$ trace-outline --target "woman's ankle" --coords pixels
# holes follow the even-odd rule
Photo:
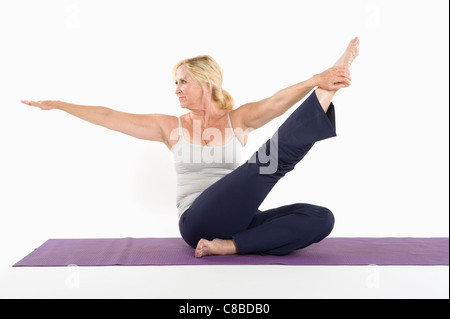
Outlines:
[[[327,112],[330,105],[334,96],[337,91],[329,91],[321,88],[317,88],[315,91],[315,93],[319,102],[321,105],[325,113]]]

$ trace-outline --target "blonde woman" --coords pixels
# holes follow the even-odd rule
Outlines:
[[[177,202],[180,232],[186,243],[195,248],[195,256],[256,253],[263,254],[284,255],[319,241],[329,235],[334,225],[334,217],[329,209],[311,204],[292,204],[262,212],[258,208],[275,184],[299,162],[316,142],[336,135],[333,96],[340,89],[351,85],[350,67],[359,50],[359,38],[354,38],[342,56],[333,67],[304,81],[279,91],[266,99],[235,108],[231,95],[222,88],[222,70],[215,60],[208,56],[200,56],[182,61],[174,67],[175,91],[181,107],[190,111],[180,117],[160,114],[130,114],[103,107],[76,105],[59,101],[20,101],[25,104],[38,107],[44,110],[58,109],[89,122],[142,139],[164,143],[173,154],[177,176]],[[259,128],[281,115],[312,91],[314,90],[280,127],[272,138],[262,145],[252,157],[241,165],[240,154],[246,143],[249,132]]]

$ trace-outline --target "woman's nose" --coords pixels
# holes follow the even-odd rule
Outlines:
[[[175,89],[175,94],[178,95],[182,93],[182,91],[179,85],[177,85]]]

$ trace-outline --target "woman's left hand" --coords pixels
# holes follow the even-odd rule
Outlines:
[[[319,74],[313,76],[314,84],[320,88],[331,91],[336,91],[342,88],[347,87],[351,85],[351,77],[349,68],[345,66],[341,65],[339,66],[335,66],[330,68]]]

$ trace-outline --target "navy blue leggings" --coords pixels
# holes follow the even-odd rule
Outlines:
[[[301,160],[316,142],[336,135],[334,105],[331,103],[326,114],[321,106],[314,91],[288,118],[279,128],[272,138],[262,145],[249,160],[205,190],[182,215],[179,221],[180,232],[186,243],[195,248],[201,238],[209,240],[217,238],[234,240],[240,254],[254,253],[278,255],[284,255],[319,241],[329,235],[334,225],[334,215],[326,208],[309,204],[293,204],[261,212],[258,208],[276,183]]]

